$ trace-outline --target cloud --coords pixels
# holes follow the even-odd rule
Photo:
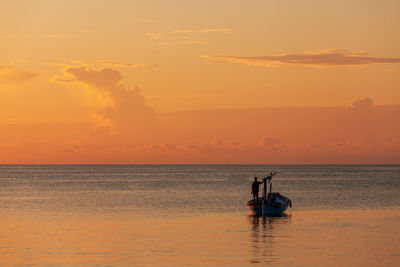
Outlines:
[[[360,99],[353,101],[352,102],[350,107],[356,110],[371,110],[373,107],[373,100],[369,98],[364,98],[366,99]]]
[[[184,45],[197,44],[199,45],[208,44],[208,41],[204,40],[203,36],[199,36],[205,33],[233,33],[233,29],[229,28],[204,28],[206,29],[195,30],[187,29],[181,30],[177,29],[172,31],[172,36],[171,33],[164,34],[147,32],[146,35],[152,39],[159,42],[160,45]]]
[[[0,83],[6,84],[13,83],[22,83],[34,78],[38,77],[41,73],[16,69],[16,68],[8,66],[0,66]]]
[[[95,113],[111,123],[114,129],[119,133],[127,136],[148,130],[157,124],[157,120],[153,109],[147,106],[144,98],[139,88],[135,87],[132,89],[127,89],[123,83],[123,78],[120,72],[116,70],[108,68],[93,69],[83,66],[81,67],[70,67],[63,70],[69,81],[76,81],[94,88],[101,93],[105,93],[109,98],[111,104],[105,106],[99,110],[94,110]]]
[[[199,31],[202,32],[221,32],[232,33],[233,31],[233,29],[229,28],[206,28],[208,29],[203,29]]]
[[[64,72],[72,76],[76,81],[82,82],[90,85],[96,88],[100,88],[100,89],[113,91],[114,90],[118,90],[121,82],[123,79],[121,73],[115,70],[107,68],[98,70],[93,70],[89,68],[85,67],[71,67],[64,70]]]
[[[162,34],[147,32],[146,35],[152,39],[156,39],[156,40],[160,39],[164,39],[163,35]]]
[[[341,149],[345,149],[356,150],[362,148],[363,143],[362,145],[359,140],[345,140],[341,142],[332,142],[329,144],[333,147]]]
[[[51,77],[49,81],[52,82],[58,82],[62,83],[69,82],[73,82],[74,80],[68,77],[62,76],[54,76],[52,77]]]
[[[90,67],[95,66],[93,67],[100,66],[123,67],[131,68],[146,67],[156,67],[159,65],[155,64],[145,64],[133,63],[119,62],[108,60],[99,60],[91,62],[87,62],[79,60],[69,59],[67,59],[63,58],[59,60],[67,62],[69,63],[58,63],[50,62],[46,64],[67,67],[71,67],[71,65],[76,65]],[[57,79],[53,79],[51,80],[55,80]]]
[[[209,42],[200,40],[196,40],[192,39],[194,40],[186,40],[174,42],[160,42],[159,45],[165,45],[163,46],[174,45],[186,45],[195,44],[200,45],[209,44],[207,43]]]
[[[160,45],[185,45],[196,44],[203,45],[201,44],[206,44],[209,42],[191,36],[177,35],[179,36],[173,35],[175,36],[168,36],[161,34],[149,32],[145,34],[152,39],[159,42],[157,43]]]
[[[306,52],[302,54],[284,54],[269,56],[204,56],[202,57],[216,59],[225,61],[226,62],[236,62],[251,65],[263,66],[284,65],[298,65],[322,67],[350,66],[355,65],[365,65],[379,63],[400,63],[400,58],[394,57],[384,58],[386,57],[375,57],[369,56],[365,51],[357,51],[333,49],[329,49],[327,50],[323,50]]]
[[[192,33],[197,31],[191,30],[173,30],[173,33],[179,33],[177,34],[186,33]]]
[[[188,33],[204,33],[215,32],[219,32],[232,33],[233,31],[233,29],[229,28],[205,28],[207,29],[193,30],[174,30],[173,33],[183,34]]]
[[[264,146],[271,147],[273,147],[279,144],[280,143],[279,140],[271,137],[265,136],[263,136],[260,141],[260,144]]]
[[[155,145],[154,148],[161,151],[167,151],[172,152],[170,151],[175,151],[175,152],[180,150],[176,144],[167,143],[165,144]]]
[[[104,65],[118,67],[124,67],[135,68],[140,67],[153,66],[159,66],[155,64],[135,64],[129,63],[117,62],[104,60],[95,61],[95,62],[91,64],[96,65],[96,64],[100,65]]]

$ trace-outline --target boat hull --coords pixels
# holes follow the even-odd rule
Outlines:
[[[262,198],[258,198],[257,202],[252,199],[253,200],[249,200],[247,204],[252,212],[257,215],[265,215],[269,216],[280,215],[284,213],[287,209],[289,207],[291,207],[291,200],[286,197],[283,196],[278,193],[270,193],[268,196],[268,200],[266,200]]]
[[[286,211],[288,207],[288,205],[286,205],[278,207],[274,207],[264,206],[265,207],[259,206],[251,206],[249,205],[251,211],[256,215],[274,216],[283,214]]]

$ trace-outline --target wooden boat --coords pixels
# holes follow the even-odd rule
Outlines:
[[[290,199],[284,196],[277,192],[272,192],[272,185],[271,180],[273,176],[278,173],[270,173],[269,176],[263,178],[263,192],[262,197],[257,198],[256,200],[252,199],[247,202],[247,207],[248,205],[250,209],[255,215],[272,216],[278,216],[284,213],[288,207],[293,207]],[[269,182],[269,192],[267,192],[268,184]]]

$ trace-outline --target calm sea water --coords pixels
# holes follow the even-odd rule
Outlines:
[[[206,166],[3,166],[0,170],[0,265],[113,266],[216,266],[264,266],[268,265],[285,266],[394,266],[400,264],[400,166],[323,166],[262,166],[258,165]],[[293,208],[288,210],[285,216],[270,218],[258,218],[250,215],[246,203],[251,197],[250,187],[254,176],[262,177],[272,170],[281,172],[273,180],[273,191],[277,191],[293,200]]]

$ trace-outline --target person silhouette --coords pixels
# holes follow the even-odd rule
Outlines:
[[[252,184],[252,189],[253,199],[257,205],[258,200],[259,186],[259,185],[263,183],[264,182],[261,182],[257,181],[257,177],[254,177],[254,182]]]

